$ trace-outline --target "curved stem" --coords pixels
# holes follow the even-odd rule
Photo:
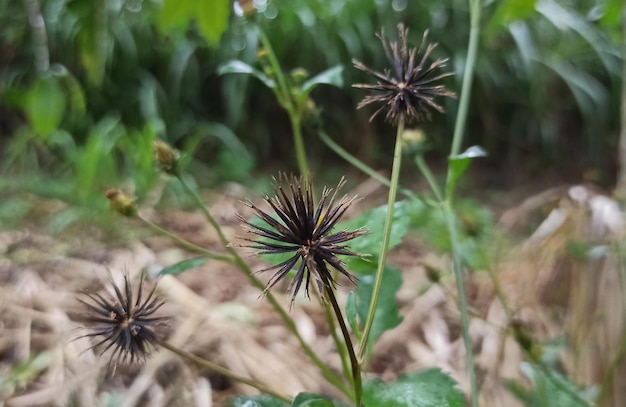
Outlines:
[[[150,228],[158,233],[167,237],[174,241],[182,247],[190,251],[201,255],[208,258],[229,263],[233,263],[233,259],[229,256],[217,254],[186,240],[167,230],[162,228],[154,223],[139,215],[134,217]]]
[[[318,293],[318,299],[322,302],[326,318],[328,324],[328,328],[335,343],[336,349],[341,361],[342,369],[343,373],[346,378],[351,378],[351,371],[348,364],[348,360],[349,358],[347,349],[347,345],[344,340],[343,342],[337,332],[335,321],[332,310],[324,303],[320,295]]]
[[[181,176],[177,176],[177,178],[185,190],[191,197],[196,205],[202,212],[208,221],[216,231],[221,242],[232,257],[232,261],[247,277],[253,286],[264,292],[267,299],[280,316],[287,327],[294,335],[298,340],[304,352],[319,369],[324,377],[347,396],[349,396],[349,392],[340,378],[323,362],[306,342],[299,332],[294,321],[276,299],[271,292],[265,290],[265,284],[257,278],[247,264],[230,244],[219,225],[208,210],[195,190],[189,186]]]
[[[381,288],[384,269],[388,253],[395,202],[397,193],[399,176],[401,164],[402,148],[402,143],[401,136],[404,130],[404,122],[402,119],[398,124],[392,170],[392,174],[388,198],[387,213],[383,235],[374,285],[370,304],[359,349],[359,360],[362,360],[367,349],[369,337],[373,323]]]
[[[331,304],[344,338],[345,343],[351,363],[352,379],[354,390],[354,400],[357,407],[363,407],[362,394],[362,385],[360,368],[360,364],[355,353],[350,334],[345,323],[341,309],[337,302],[333,289],[329,281],[324,281],[325,292]]]
[[[158,341],[159,345],[165,348],[178,356],[191,362],[198,366],[206,369],[238,382],[248,385],[257,389],[262,392],[272,396],[283,401],[290,404],[292,403],[292,399],[275,391],[261,383],[258,382],[250,378],[240,376],[221,366],[179,348],[164,341]]]

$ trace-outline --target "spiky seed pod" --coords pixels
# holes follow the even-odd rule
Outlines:
[[[155,295],[156,285],[146,296],[144,292],[144,275],[140,280],[136,298],[133,294],[133,290],[129,275],[125,272],[123,288],[112,283],[114,296],[106,297],[98,293],[84,293],[88,300],[78,299],[87,307],[87,312],[82,318],[90,332],[83,337],[102,337],[92,348],[102,348],[101,355],[111,349],[110,362],[115,363],[132,363],[144,361],[151,350],[158,341],[158,335],[155,330],[158,325],[169,318],[156,315],[157,310],[165,303]]]
[[[428,31],[425,31],[419,49],[413,48],[409,49],[407,44],[408,30],[403,24],[398,24],[398,41],[387,41],[383,30],[378,36],[382,43],[387,58],[392,69],[385,69],[382,73],[374,70],[354,58],[352,63],[356,68],[365,72],[377,79],[377,84],[353,84],[354,87],[375,91],[373,95],[368,95],[358,104],[357,108],[361,108],[370,104],[383,104],[370,116],[370,122],[381,112],[386,111],[385,120],[396,125],[402,119],[407,123],[431,118],[431,108],[443,114],[444,108],[435,101],[435,97],[455,97],[456,95],[437,82],[453,73],[435,73],[441,68],[445,67],[447,59],[438,59],[428,65],[427,60],[437,44],[427,42]]]
[[[332,230],[356,198],[344,196],[337,201],[337,193],[346,182],[342,179],[335,189],[324,188],[319,201],[315,206],[311,181],[293,176],[289,177],[283,174],[276,183],[274,198],[266,196],[265,201],[272,209],[275,216],[268,214],[251,202],[247,203],[269,227],[260,226],[240,218],[248,226],[248,231],[259,236],[261,240],[243,239],[252,243],[244,246],[256,249],[259,254],[292,254],[287,260],[259,271],[276,270],[267,285],[266,292],[287,276],[292,269],[296,269],[296,273],[289,287],[289,291],[292,296],[292,303],[304,283],[306,293],[309,298],[309,287],[312,280],[321,293],[325,287],[334,289],[335,283],[330,269],[334,268],[353,282],[357,282],[355,277],[347,271],[343,262],[339,259],[339,255],[358,256],[345,243],[364,234],[365,230],[348,231],[344,230],[333,233]]]

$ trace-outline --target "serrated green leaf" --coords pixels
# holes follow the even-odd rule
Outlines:
[[[367,233],[351,241],[349,245],[351,250],[357,253],[377,256],[379,253],[384,230],[384,225],[387,214],[387,206],[385,205],[373,209],[358,217],[342,223],[337,226],[337,230],[355,230],[362,227],[367,228]],[[390,250],[401,243],[402,239],[409,229],[412,217],[416,216],[427,209],[422,201],[411,199],[397,202],[394,207],[394,214],[392,222],[392,228],[389,246]]]
[[[45,138],[53,131],[57,129],[61,122],[65,112],[67,101],[64,91],[57,78],[52,76],[38,78],[27,92],[25,96],[23,108],[31,126],[38,135]]]
[[[165,275],[176,275],[188,270],[194,268],[201,266],[207,262],[207,258],[195,258],[184,260],[167,267],[163,268],[159,273],[160,276]]]
[[[342,78],[343,67],[339,65],[328,69],[320,73],[319,74],[303,83],[298,94],[298,103],[302,105],[312,90],[318,85],[323,84],[332,85],[338,87],[343,87],[343,76]]]
[[[269,78],[260,71],[242,61],[237,60],[233,60],[219,66],[216,72],[220,75],[228,74],[232,73],[251,74],[265,84],[268,88],[272,89],[276,87],[275,82]]]
[[[461,176],[467,169],[469,165],[474,158],[484,157],[487,155],[484,149],[479,146],[471,146],[464,153],[454,156],[450,156],[448,160],[451,173],[450,179],[447,185],[447,191],[448,195],[453,190]]]
[[[402,318],[399,313],[396,295],[402,284],[402,276],[400,270],[394,268],[390,266],[386,266],[383,273],[383,279],[376,311],[370,334],[369,345],[373,346],[381,335],[386,331],[394,328],[402,322]],[[349,270],[358,274],[358,285],[356,291],[357,314],[360,321],[366,321],[371,301],[377,264],[376,262],[368,262],[358,259],[350,259],[347,263]]]
[[[463,394],[456,387],[456,382],[446,374],[439,369],[429,369],[416,373],[400,376],[396,382],[387,383],[377,380],[367,382],[364,386],[363,398],[366,405],[380,407],[461,407],[465,404]]]
[[[294,400],[291,407],[335,407],[333,402],[319,395],[311,393],[299,393]]]
[[[236,397],[230,400],[228,405],[232,407],[290,407],[290,405],[281,400],[268,395],[262,395],[258,396],[242,396]]]

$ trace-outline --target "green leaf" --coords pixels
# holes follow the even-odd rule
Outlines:
[[[231,3],[231,0],[185,0],[194,2],[196,5],[196,17],[200,31],[211,46],[217,46],[222,34],[227,29]]]
[[[367,382],[364,386],[363,398],[366,405],[380,407],[461,407],[465,404],[463,394],[456,387],[456,382],[446,374],[439,369],[429,369],[415,373],[400,376],[396,382],[387,383],[377,380]]]
[[[449,157],[449,163],[451,174],[447,187],[448,196],[451,191],[453,191],[458,181],[462,175],[467,169],[469,165],[474,158],[483,157],[487,156],[487,154],[483,148],[479,146],[471,146],[466,151],[461,154]]]
[[[244,396],[236,397],[230,400],[228,405],[232,407],[291,407],[283,401],[268,395],[261,395],[259,396]]]
[[[352,330],[357,336],[360,341],[360,331],[357,318],[357,310],[356,295],[354,291],[350,291],[347,298],[345,311],[347,320]]]
[[[504,28],[513,22],[529,18],[535,13],[535,5],[538,0],[505,0],[500,2],[498,7],[493,16],[486,26],[485,31],[485,35],[490,38],[499,33],[500,29]]]
[[[188,270],[194,268],[201,266],[207,262],[207,258],[202,257],[200,258],[195,258],[184,260],[167,267],[163,268],[159,273],[160,276],[165,275],[176,275]]]
[[[546,367],[535,365],[528,363],[522,363],[521,368],[522,371],[532,383],[532,388],[527,390],[513,383],[508,384],[509,389],[517,398],[534,407],[587,407],[593,404],[598,395],[597,389],[593,388],[582,390],[578,389],[572,382],[562,375]]]
[[[227,28],[230,11],[230,0],[164,0],[158,22],[162,29],[170,30],[173,29],[186,30],[191,20],[196,20],[200,32],[207,41],[209,45],[214,46],[218,44],[222,34]]]
[[[328,69],[320,73],[319,74],[303,83],[298,94],[298,102],[301,106],[306,100],[311,91],[318,85],[323,84],[332,85],[338,87],[343,87],[343,76],[342,78],[343,67],[339,65]]]
[[[387,206],[385,205],[373,209],[358,217],[342,223],[337,226],[337,230],[354,230],[363,227],[367,229],[368,233],[355,239],[349,244],[352,251],[373,256],[378,256],[380,249],[380,244],[383,238],[384,226],[387,214]],[[394,213],[392,223],[392,228],[389,246],[390,250],[399,244],[409,229],[412,217],[413,217],[427,209],[425,205],[422,201],[414,199],[397,202],[394,207]]]
[[[24,107],[25,113],[33,130],[40,136],[45,137],[58,128],[63,118],[66,108],[67,101],[64,91],[57,78],[52,76],[38,78],[27,92],[24,101]]]
[[[335,407],[334,403],[329,400],[322,397],[322,396],[310,393],[301,393],[297,395],[292,404],[292,407]]]
[[[373,346],[381,335],[386,331],[394,328],[402,322],[402,318],[399,313],[396,295],[402,284],[402,276],[400,270],[386,266],[383,272],[382,283],[377,307],[370,334],[369,345]],[[351,259],[348,263],[349,269],[358,274],[358,285],[356,291],[356,299],[357,313],[360,321],[366,321],[371,301],[375,277],[376,267],[376,262],[367,262],[361,259]]]
[[[273,90],[276,86],[275,82],[260,71],[256,69],[242,61],[237,60],[233,60],[219,66],[217,70],[218,75],[222,75],[232,73],[251,74],[265,84],[269,88]]]

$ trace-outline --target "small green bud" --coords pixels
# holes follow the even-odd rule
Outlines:
[[[402,134],[401,139],[406,151],[410,153],[421,152],[424,150],[424,146],[426,139],[424,132],[420,129],[406,129]]]
[[[129,217],[133,217],[137,214],[137,210],[136,205],[134,199],[127,196],[121,190],[112,188],[106,191],[105,196],[110,200],[110,206],[111,210],[116,212],[124,216]]]
[[[309,74],[307,70],[303,68],[299,67],[294,69],[290,72],[290,76],[293,84],[297,86],[299,86],[303,84],[305,80],[307,80],[309,76]]]

